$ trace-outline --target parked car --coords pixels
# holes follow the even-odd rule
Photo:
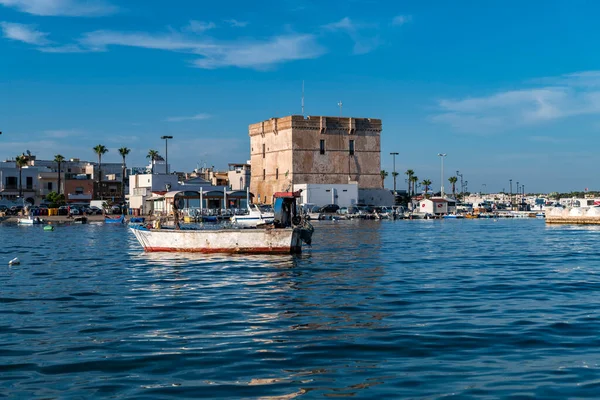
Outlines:
[[[99,209],[101,208],[94,206],[90,206],[92,207],[88,207],[85,209],[85,213],[89,215],[98,215],[102,214],[102,209]]]
[[[334,204],[329,204],[320,208],[320,212],[323,213],[334,213],[341,208],[338,205]]]
[[[337,210],[337,214],[344,215],[348,214],[348,207],[341,207],[341,208]]]

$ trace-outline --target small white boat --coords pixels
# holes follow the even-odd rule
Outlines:
[[[25,225],[30,225],[43,224],[44,222],[44,220],[37,217],[27,216],[29,217],[19,218],[18,219],[18,224]]]
[[[236,215],[230,218],[231,222],[240,227],[245,228],[255,228],[260,225],[273,223],[274,217],[274,212],[265,211],[261,210],[259,206],[254,204],[248,206],[248,214],[242,215]]]

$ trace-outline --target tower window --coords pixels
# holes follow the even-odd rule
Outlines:
[[[262,157],[265,158],[265,152],[266,154],[265,149],[265,144],[262,144]]]
[[[266,180],[266,169],[263,169],[263,180]]]
[[[320,141],[320,154],[325,154],[325,141],[326,140],[322,139]]]
[[[278,174],[279,176],[278,172],[278,168],[276,168],[276,179],[278,179]]]
[[[355,145],[354,140],[349,140],[349,155],[354,155],[355,151]]]

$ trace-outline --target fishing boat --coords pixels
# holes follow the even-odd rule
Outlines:
[[[296,205],[296,199],[300,197],[300,192],[280,192],[274,194],[274,214],[273,223],[260,226],[254,229],[245,229],[238,227],[219,226],[216,230],[205,227],[197,229],[184,228],[150,227],[139,225],[129,225],[130,229],[146,252],[189,252],[212,253],[300,253],[303,242],[310,246],[314,229],[310,223],[304,219],[298,211]]]
[[[444,219],[464,219],[465,217],[464,215],[460,214],[448,214],[443,216]]]
[[[39,217],[28,216],[23,218],[18,218],[18,224],[25,225],[30,225],[43,224],[44,220],[39,218]]]
[[[259,206],[254,204],[248,206],[248,214],[242,215],[236,215],[230,218],[231,222],[240,227],[247,228],[256,228],[258,225],[269,224],[273,223],[274,216],[274,212],[265,211],[261,210]]]
[[[126,216],[122,215],[118,217],[113,217],[105,216],[105,223],[116,223],[114,224],[122,223],[120,224],[124,223],[125,219],[125,217]]]

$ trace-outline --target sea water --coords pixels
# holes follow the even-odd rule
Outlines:
[[[48,233],[39,226],[0,224],[0,398],[188,398],[277,399],[347,397],[362,398],[597,398],[600,394],[600,325],[598,301],[600,297],[600,228],[575,226],[546,226],[543,220],[348,221],[315,222],[314,244],[299,256],[260,256],[145,253],[125,226],[99,224],[60,226]],[[21,265],[7,266],[13,257],[19,257]]]

